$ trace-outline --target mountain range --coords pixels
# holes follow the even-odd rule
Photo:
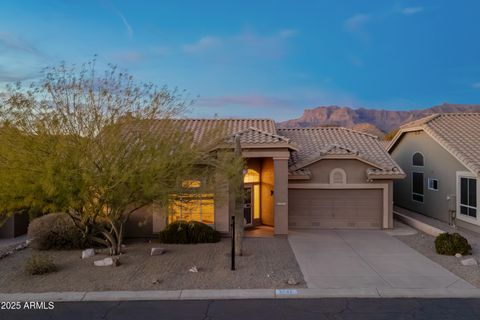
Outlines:
[[[321,106],[311,109],[305,109],[301,117],[285,121],[279,123],[278,126],[286,128],[291,127],[309,127],[332,126],[341,126],[369,133],[381,137],[387,133],[397,129],[403,124],[436,113],[471,112],[480,112],[480,104],[454,104],[444,103],[444,104],[425,109],[413,110],[387,110],[360,108],[356,109],[345,106]]]

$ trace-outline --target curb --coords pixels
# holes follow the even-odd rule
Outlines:
[[[209,290],[183,290],[161,291],[114,291],[92,292],[57,292],[35,293],[0,293],[0,301],[18,301],[22,302],[29,301],[77,302],[106,301],[140,301],[155,300],[159,301],[166,300],[216,300],[259,299],[301,299],[324,298],[480,298],[480,289],[475,288],[471,289],[450,289],[446,288],[432,289],[375,288],[353,289],[305,289],[231,289]]]
[[[432,236],[435,237],[443,233],[445,233],[446,232],[421,221],[415,219],[404,214],[400,213],[396,211],[393,211],[395,218],[400,221],[414,228]]]

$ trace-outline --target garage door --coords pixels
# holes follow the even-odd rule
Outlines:
[[[289,189],[289,201],[288,205],[289,223],[289,227],[322,228],[330,229],[337,228],[378,229],[382,227],[383,203],[382,189],[343,189],[339,190],[309,189]]]

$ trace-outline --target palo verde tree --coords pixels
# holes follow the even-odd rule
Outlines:
[[[70,215],[85,235],[108,246],[112,255],[119,255],[124,236],[125,224],[133,211],[155,203],[161,207],[166,207],[172,194],[182,193],[182,180],[198,171],[198,163],[208,161],[206,144],[195,141],[193,135],[178,128],[177,118],[184,114],[190,103],[183,92],[149,84],[138,83],[128,74],[110,65],[104,73],[99,73],[93,61],[79,67],[63,65],[46,69],[43,79],[28,86],[16,85],[11,87],[0,104],[0,204],[7,212],[14,208],[40,208],[45,212],[64,212]]]

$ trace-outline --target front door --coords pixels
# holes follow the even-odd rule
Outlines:
[[[253,222],[253,215],[252,194],[252,186],[245,186],[244,208],[244,219],[245,226],[251,226]]]

